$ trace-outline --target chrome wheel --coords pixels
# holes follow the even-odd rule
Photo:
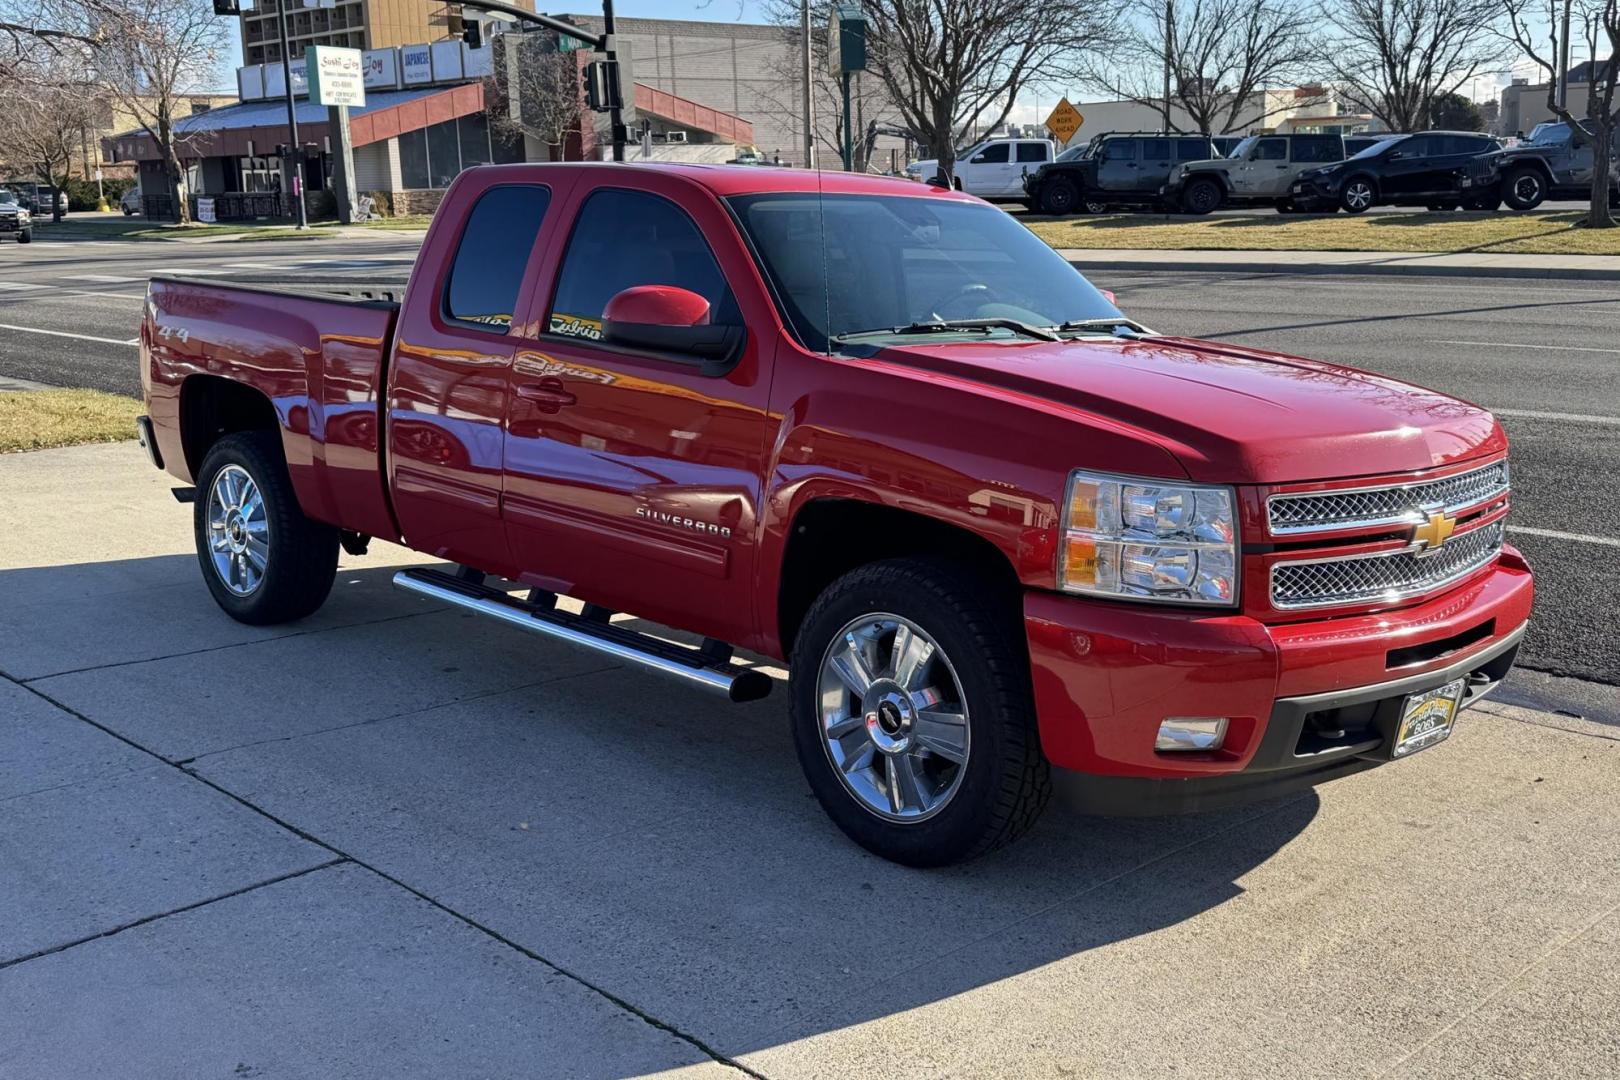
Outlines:
[[[231,463],[218,471],[210,488],[207,506],[208,540],[211,563],[220,580],[236,596],[249,596],[261,586],[267,569],[269,554],[269,529],[263,498],[256,483],[247,471]]]
[[[1369,184],[1363,181],[1354,181],[1345,190],[1344,197],[1346,208],[1356,212],[1369,208],[1372,202],[1373,194]]]
[[[884,819],[909,823],[929,818],[945,807],[961,786],[970,749],[968,711],[954,667],[934,639],[908,618],[876,612],[851,621],[832,640],[822,659],[818,687],[818,712],[824,748],[845,788],[869,811]]]

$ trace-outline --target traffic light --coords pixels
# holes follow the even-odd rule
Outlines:
[[[241,12],[239,0],[213,0],[213,11],[218,16],[239,16]]]
[[[622,107],[622,103],[619,99],[619,81],[617,77],[617,61],[600,60],[591,62],[585,66],[583,78],[587,102],[590,109],[599,113]]]
[[[482,23],[475,21],[467,21],[462,32],[462,39],[469,47],[474,49],[481,48],[483,44],[483,38]],[[235,2],[235,0],[216,0],[216,2]]]

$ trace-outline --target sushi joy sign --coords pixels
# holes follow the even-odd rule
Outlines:
[[[321,105],[332,106],[365,106],[365,89],[361,50],[322,46],[316,46],[306,49],[306,58],[310,101]]]

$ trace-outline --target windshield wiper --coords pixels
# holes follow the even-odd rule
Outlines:
[[[1105,329],[1115,333],[1119,327],[1124,327],[1134,334],[1145,332],[1145,328],[1127,317],[1120,316],[1113,318],[1098,318],[1067,321],[1051,329],[1059,333],[1083,331],[1089,329]]]
[[[1009,330],[1020,335],[1046,341],[1056,341],[1061,339],[1052,330],[1009,318],[979,318],[967,319],[921,321],[903,325],[847,332],[831,337],[832,342],[841,342],[856,338],[877,335],[898,335],[978,331],[987,332],[997,329]]]

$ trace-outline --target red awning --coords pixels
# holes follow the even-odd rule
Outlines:
[[[751,146],[754,141],[752,123],[730,113],[714,109],[640,83],[634,83],[634,102],[638,113],[645,113],[680,127],[695,129],[715,135],[722,141]]]

